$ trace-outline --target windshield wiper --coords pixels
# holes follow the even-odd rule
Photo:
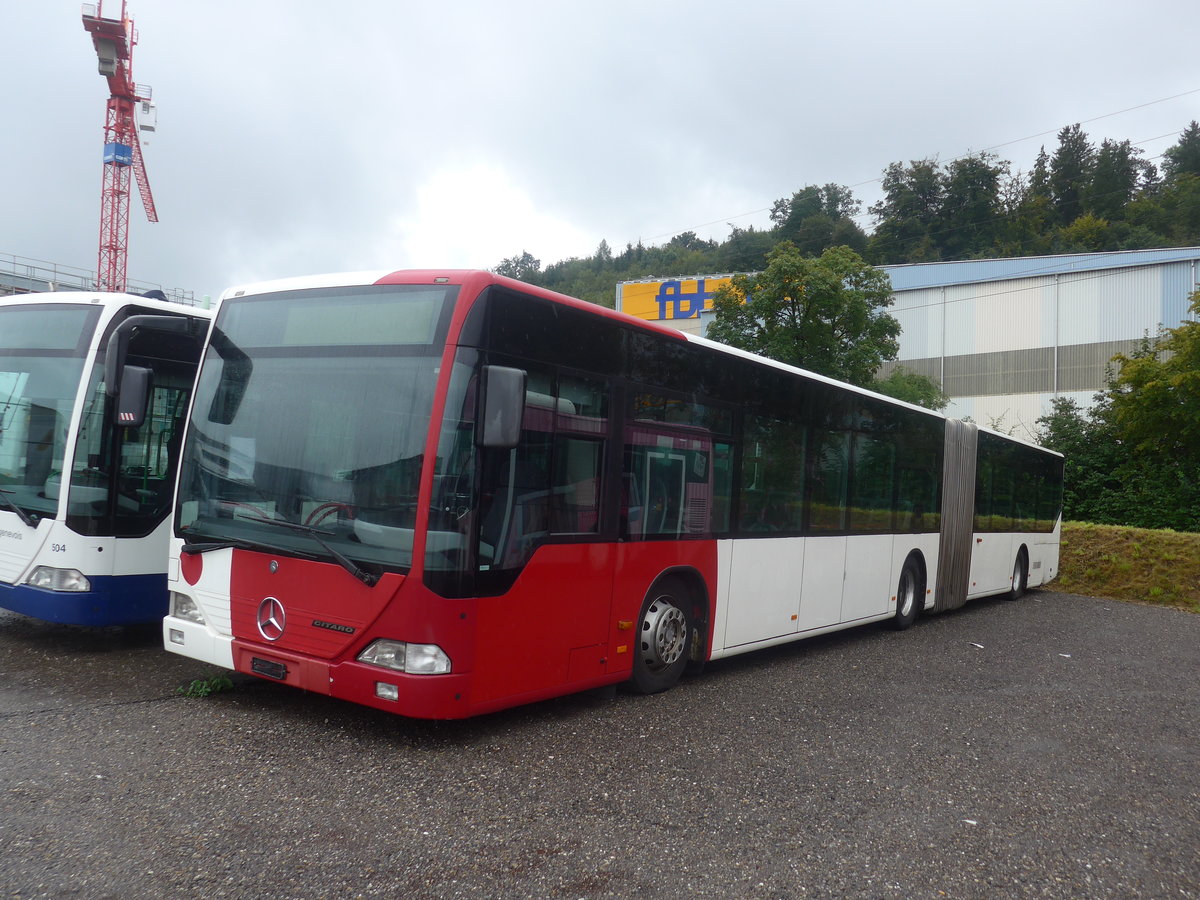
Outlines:
[[[275,519],[262,519],[261,523],[307,534],[313,537],[330,555],[336,562],[357,579],[369,587],[373,587],[378,583],[380,576],[368,572],[341,553],[323,539],[322,534],[332,534],[332,532],[318,530],[311,526]]]
[[[18,515],[18,516],[25,525],[32,528],[36,527],[38,520],[27,512],[13,501],[7,495],[14,492],[0,489],[0,503],[6,508]]]
[[[232,540],[205,542],[189,542],[185,540],[181,551],[190,554],[201,554],[222,549],[234,548],[243,549],[255,549],[254,545],[244,541],[236,541]]]
[[[231,539],[212,541],[192,541],[186,538],[181,551],[190,554],[201,554],[218,550],[231,548],[248,550],[257,552],[290,553],[289,549],[271,544],[242,539]]]

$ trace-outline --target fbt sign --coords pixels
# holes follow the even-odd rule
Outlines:
[[[712,299],[717,291],[731,281],[732,275],[710,276],[620,283],[617,287],[616,308],[620,311],[643,319],[659,321],[691,319],[699,317],[702,311],[713,309]]]

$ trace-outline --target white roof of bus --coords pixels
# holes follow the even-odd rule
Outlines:
[[[315,288],[363,285],[371,285],[395,271],[394,269],[377,269],[290,277],[232,286],[222,292],[220,299],[249,295]]]
[[[91,291],[55,291],[53,292],[36,292],[12,295],[0,298],[0,305],[27,305],[32,303],[53,304],[78,304],[101,305],[107,308],[122,305],[134,305],[151,309],[178,313],[186,310],[186,314],[204,318],[211,318],[212,310],[180,303],[149,298],[137,294]]]

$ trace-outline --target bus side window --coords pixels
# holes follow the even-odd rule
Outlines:
[[[555,439],[551,501],[551,530],[556,533],[595,533],[599,531],[600,500],[602,489],[601,476],[608,423],[608,390],[603,382],[565,374],[559,376],[555,409]]]
[[[765,531],[798,533],[802,526],[805,459],[805,426],[799,422],[786,422],[772,417],[749,414],[745,418],[745,449],[742,459],[739,529],[751,532]]]
[[[809,527],[812,532],[842,532],[846,527],[850,440],[850,432],[823,430],[814,435],[813,450],[811,456],[811,476],[809,484]]]
[[[520,442],[515,449],[485,449],[479,548],[479,567],[491,569],[518,569],[551,534],[597,533],[600,527],[601,472],[608,415],[607,387],[601,382],[530,368]]]
[[[556,441],[554,467],[554,482],[551,488],[552,505],[551,516],[552,531],[559,533],[596,533],[599,525],[600,470],[603,442],[601,441],[560,435]]]

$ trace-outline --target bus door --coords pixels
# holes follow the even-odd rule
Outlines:
[[[478,701],[558,684],[602,678],[607,672],[614,546],[600,541],[604,467],[608,435],[608,392],[604,382],[570,374],[528,367],[526,401],[519,444],[514,448],[485,448],[482,453],[477,560],[481,629],[490,639],[478,643],[478,666],[491,674],[478,682],[474,698]],[[539,651],[523,655],[521,665],[514,665],[512,647],[527,645],[533,635]]]
[[[69,526],[87,533],[88,521],[103,521],[105,530],[120,537],[140,537],[149,534],[164,521],[173,501],[174,479],[184,424],[199,358],[198,341],[185,335],[170,335],[148,330],[135,336],[129,344],[127,362],[153,371],[143,423],[136,427],[115,426],[106,396],[104,359],[97,360],[92,373],[78,432],[70,478],[67,512]]]
[[[1014,445],[988,433],[980,433],[976,472],[973,548],[971,560],[969,593],[973,595],[997,593],[1008,589],[1013,568],[1013,513],[1015,493]]]
[[[715,542],[696,539],[728,530],[731,445],[724,439],[716,443],[707,421],[725,413],[688,401],[672,399],[649,392],[632,397],[630,418],[624,426],[620,489],[619,550],[614,581],[614,615],[621,620],[636,620],[647,592],[660,574],[677,567],[701,572],[712,587],[715,583]],[[625,641],[618,636],[617,653]]]

